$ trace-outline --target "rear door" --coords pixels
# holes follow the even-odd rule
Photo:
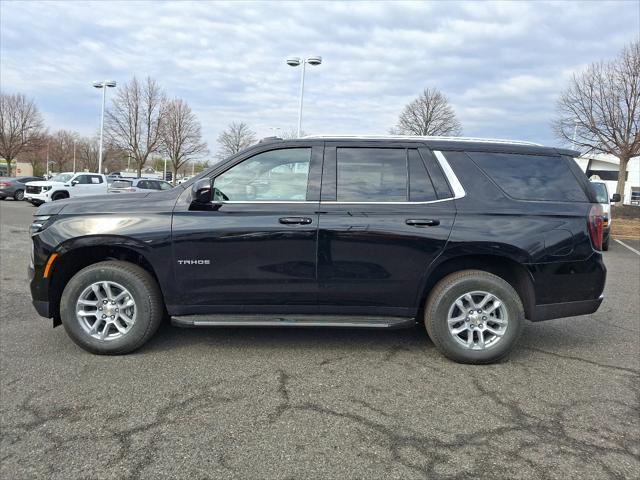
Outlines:
[[[380,143],[327,143],[325,150],[319,224],[318,251],[319,304],[340,306],[342,311],[363,314],[415,315],[417,301],[428,267],[444,248],[452,228],[455,215],[454,195],[436,158],[429,150],[418,151],[415,143],[390,143],[380,149]]]
[[[319,194],[322,157],[322,144],[311,146],[302,142],[256,149],[248,156],[214,174],[215,208],[208,211],[194,211],[178,206],[174,212],[173,231],[176,280],[179,302],[186,313],[212,313],[221,311],[246,312],[283,311],[283,306],[312,305],[317,303],[316,261]]]

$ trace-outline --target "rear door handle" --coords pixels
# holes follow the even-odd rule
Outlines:
[[[413,226],[436,226],[440,224],[440,220],[436,219],[408,219],[404,222],[408,225]]]
[[[312,219],[307,217],[283,217],[278,220],[282,224],[310,224],[312,221]]]

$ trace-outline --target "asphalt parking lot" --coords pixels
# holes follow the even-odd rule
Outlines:
[[[480,478],[564,479],[639,478],[640,469],[640,256],[614,241],[604,257],[609,271],[605,302],[596,314],[528,325],[516,352],[504,363],[480,367],[454,364],[440,356],[422,329],[389,331],[248,329],[185,330],[166,325],[143,349],[121,358],[88,355],[69,340],[62,328],[53,329],[31,307],[26,274],[30,245],[27,226],[35,209],[27,203],[0,201],[0,369],[1,430],[0,479],[159,478],[343,479]],[[638,242],[624,242],[639,251]]]

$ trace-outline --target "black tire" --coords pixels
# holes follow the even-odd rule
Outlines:
[[[65,192],[56,192],[58,193],[54,193],[52,197],[52,201],[62,200],[65,199],[69,198],[69,194]]]
[[[157,330],[163,318],[164,308],[161,292],[155,280],[147,271],[132,263],[121,261],[105,261],[89,266],[81,270],[73,276],[66,286],[62,294],[60,307],[61,319],[65,329],[74,342],[84,349],[95,354],[116,355],[132,352],[144,344]],[[107,340],[101,340],[93,337],[84,330],[76,316],[75,309],[76,303],[81,294],[89,285],[100,281],[112,281],[124,286],[131,294],[136,304],[137,313],[135,321],[128,332],[118,338]]]
[[[488,272],[477,270],[464,270],[449,275],[443,279],[433,288],[426,301],[424,319],[428,334],[440,352],[450,359],[460,363],[479,364],[486,364],[496,362],[507,356],[516,344],[522,332],[524,325],[524,310],[520,297],[510,284],[501,278]],[[480,290],[493,294],[501,300],[508,315],[508,323],[503,336],[494,344],[482,350],[475,350],[466,348],[457,342],[449,331],[448,320],[449,309],[459,297],[467,293]]]
[[[609,249],[609,247],[610,239],[608,235],[607,238],[603,241],[602,248],[603,251],[608,251]]]
[[[16,190],[13,197],[15,201],[22,201],[24,198],[24,191],[22,190]]]

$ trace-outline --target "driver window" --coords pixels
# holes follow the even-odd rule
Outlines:
[[[305,201],[306,197],[311,148],[293,148],[265,152],[254,156],[231,168],[217,177],[214,182],[214,200],[233,201]]]

